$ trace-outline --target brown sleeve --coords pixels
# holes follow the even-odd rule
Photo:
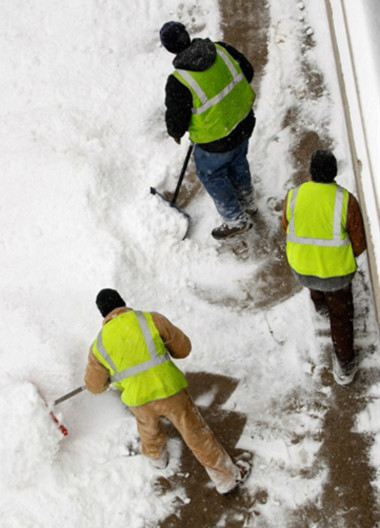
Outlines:
[[[97,394],[105,391],[108,387],[110,382],[109,379],[109,373],[108,369],[101,364],[90,349],[88,356],[88,361],[86,369],[85,377],[84,381],[85,381],[86,388],[89,392]]]
[[[287,194],[283,203],[282,217],[281,220],[282,228],[285,235],[288,225],[287,214],[286,216],[287,208],[288,194]]]
[[[173,358],[179,359],[187,357],[191,350],[191,341],[179,328],[175,326],[165,317],[161,314],[153,311],[151,314],[155,325],[167,349]]]
[[[346,227],[353,249],[355,257],[359,256],[360,254],[364,252],[367,246],[363,219],[359,204],[355,197],[350,193],[349,196],[348,209],[347,214]]]

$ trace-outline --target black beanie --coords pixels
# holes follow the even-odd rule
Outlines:
[[[181,22],[170,21],[165,23],[162,27],[160,31],[160,39],[163,46],[170,52],[175,53],[179,53],[185,49],[189,46],[191,41],[188,33],[185,27]]]
[[[311,175],[313,180],[317,182],[329,183],[333,181],[337,174],[337,161],[333,153],[329,150],[317,150],[312,153],[309,171]]]
[[[96,304],[99,310],[103,317],[106,317],[113,309],[121,307],[126,306],[125,302],[116,290],[110,289],[102,289],[98,294],[96,298]]]

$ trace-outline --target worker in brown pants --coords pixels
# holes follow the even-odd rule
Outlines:
[[[317,150],[312,154],[309,171],[311,179],[289,191],[284,202],[282,221],[282,226],[286,236],[286,253],[289,264],[296,279],[304,286],[308,288],[317,312],[328,314],[330,321],[331,334],[335,352],[332,357],[334,380],[341,385],[347,385],[352,382],[358,369],[358,356],[354,348],[353,329],[354,310],[351,284],[357,270],[356,258],[366,250],[366,240],[363,220],[359,204],[354,196],[334,181],[337,175],[337,160],[330,150]]]
[[[111,383],[122,391],[121,399],[130,409],[136,418],[141,441],[142,454],[147,457],[156,468],[163,469],[168,463],[169,459],[166,444],[166,436],[161,417],[169,419],[177,429],[185,442],[198,460],[205,468],[219,493],[224,494],[229,493],[245,480],[249,470],[247,463],[239,461],[235,464],[209,428],[186,390],[187,384],[186,378],[173,362],[171,358],[180,359],[188,356],[191,349],[191,343],[188,337],[165,317],[157,312],[142,312],[127,308],[124,301],[116,290],[104,289],[99,292],[96,303],[104,319],[102,329],[92,344],[89,353],[85,378],[86,388],[93,393],[100,393],[106,390]]]

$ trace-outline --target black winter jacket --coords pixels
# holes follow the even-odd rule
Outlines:
[[[168,133],[172,138],[181,138],[188,129],[191,117],[192,97],[190,90],[171,74],[168,78],[165,89],[165,103],[166,107],[165,120]],[[172,63],[175,68],[193,71],[202,71],[208,69],[214,62],[216,58],[216,49],[214,43],[209,39],[193,39],[190,46],[176,56]],[[251,137],[255,124],[255,117],[252,109],[245,119],[239,123],[228,136],[212,142],[198,145],[203,149],[209,152],[225,152],[234,149],[245,139]],[[229,44],[222,42],[216,43],[223,46],[232,57],[237,60],[248,82],[252,81],[254,74],[253,67],[245,56]]]

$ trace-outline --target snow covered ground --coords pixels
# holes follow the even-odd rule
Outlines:
[[[320,385],[321,348],[317,339],[315,319],[306,290],[271,308],[259,311],[247,301],[245,309],[226,305],[222,299],[245,300],[242,285],[251,280],[260,262],[254,259],[240,261],[228,252],[220,252],[208,232],[220,221],[207,195],[201,195],[187,207],[194,221],[191,238],[182,241],[185,220],[148,191],[150,186],[172,190],[186,151],[186,141],[179,147],[165,135],[163,93],[172,58],[159,44],[158,30],[165,21],[180,18],[196,35],[222,39],[217,0],[150,1],[44,0],[37,2],[17,0],[1,4],[0,31],[0,59],[2,66],[0,89],[0,121],[2,199],[0,209],[1,360],[0,389],[0,523],[3,528],[67,527],[151,528],[175,509],[175,497],[182,493],[183,501],[191,500],[182,489],[159,496],[153,491],[156,474],[139,454],[135,422],[112,390],[98,397],[84,392],[56,408],[71,434],[63,440],[45,408],[36,387],[48,402],[82,384],[88,348],[102,321],[93,301],[102,287],[116,287],[132,308],[161,311],[190,336],[193,344],[192,356],[178,365],[186,372],[212,372],[241,380],[225,408],[247,414],[247,424],[238,447],[255,452],[255,465],[246,486],[248,491],[264,486],[269,496],[260,513],[268,527],[286,526],[289,513],[309,501],[317,501],[329,471],[323,467],[303,478],[317,458],[325,406],[310,411],[317,391],[320,399],[329,399],[332,387]],[[277,228],[280,216],[266,206],[268,200],[281,201],[291,182],[292,167],[289,155],[289,131],[281,129],[282,110],[304,95],[299,50],[306,31],[313,35],[317,45],[308,51],[308,59],[323,71],[328,91],[325,98],[305,103],[304,116],[333,137],[340,168],[338,182],[355,192],[355,183],[351,169],[325,16],[315,2],[270,1],[269,60],[256,106],[258,124],[251,142],[250,160],[261,177],[257,184],[260,197],[259,206],[270,227]],[[371,461],[379,468],[380,419],[379,412],[380,382],[367,389],[371,402],[356,421],[358,430],[376,435]],[[361,347],[379,351],[374,309],[369,295],[358,280],[355,286],[358,300],[367,307],[366,336],[362,337]],[[171,440],[172,456],[166,477],[177,472],[182,445]],[[362,369],[379,368],[378,353],[364,358]],[[366,257],[359,260],[365,281],[369,283]],[[302,405],[290,405],[295,394]],[[380,488],[379,473],[373,485]],[[305,17],[314,24],[305,25]]]

